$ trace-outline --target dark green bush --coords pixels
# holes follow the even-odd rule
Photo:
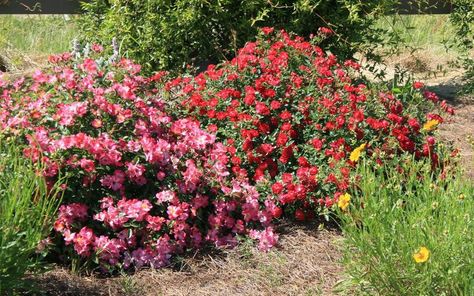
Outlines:
[[[279,1],[257,0],[242,1],[230,0],[178,0],[174,1],[158,0],[94,0],[83,4],[86,13],[82,19],[84,39],[91,41],[110,42],[115,36],[121,45],[122,53],[142,64],[146,70],[166,69],[183,70],[186,64],[201,66],[227,58],[232,57],[236,50],[256,35],[257,28],[267,26],[294,32],[301,36],[307,37],[318,32],[319,27],[330,27],[335,33],[325,40],[325,48],[332,51],[342,58],[348,57],[358,50],[362,50],[377,44],[379,33],[369,28],[376,17],[391,8],[394,0],[289,0]]]
[[[453,0],[454,7],[450,17],[451,21],[455,28],[457,37],[456,39],[458,47],[463,50],[463,54],[459,60],[466,71],[464,77],[465,83],[464,92],[474,94],[474,58],[473,54],[474,46],[474,2],[470,0]]]

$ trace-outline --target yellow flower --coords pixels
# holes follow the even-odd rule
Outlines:
[[[351,195],[347,193],[344,193],[346,194],[340,196],[338,201],[338,205],[344,212],[348,206],[349,206],[351,198]]]
[[[440,122],[439,121],[434,119],[435,120],[430,120],[425,123],[422,129],[424,131],[428,131],[428,132],[433,130],[437,127]]]
[[[359,160],[362,150],[363,152],[367,144],[363,143],[365,144],[362,144],[358,147],[353,150],[350,155],[350,160],[354,162],[357,162]]]
[[[421,263],[425,262],[429,259],[430,253],[430,251],[425,247],[421,247],[417,253],[413,254],[413,257],[416,263]]]

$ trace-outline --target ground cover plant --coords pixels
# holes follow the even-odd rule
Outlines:
[[[411,156],[402,161],[390,162],[382,166],[374,164],[372,160],[365,161],[357,170],[361,177],[358,187],[354,188],[353,195],[341,212],[342,227],[345,238],[345,263],[351,284],[356,286],[361,294],[382,295],[470,295],[474,292],[474,247],[472,243],[474,236],[474,204],[473,197],[474,189],[470,182],[464,178],[458,169],[453,169],[444,179],[436,178],[430,173],[430,163],[415,162]]]
[[[341,159],[341,164],[351,158],[352,151],[354,153],[352,159],[360,158],[350,166],[349,188],[336,199],[331,200],[331,210],[335,209],[348,225],[343,225],[346,230],[346,236],[351,240],[346,244],[348,255],[345,264],[350,281],[348,290],[340,293],[346,295],[357,294],[353,289],[355,284],[360,294],[434,294],[451,294],[470,295],[469,284],[465,277],[472,277],[468,266],[473,261],[468,240],[467,247],[462,246],[463,239],[456,233],[457,229],[471,230],[468,224],[462,229],[462,222],[452,226],[450,221],[461,221],[464,209],[452,208],[457,214],[456,218],[452,213],[448,213],[449,220],[443,224],[451,230],[446,234],[441,230],[436,232],[434,228],[441,228],[441,221],[446,217],[442,215],[435,215],[438,211],[430,208],[441,200],[443,214],[451,210],[451,206],[456,206],[456,202],[445,204],[444,195],[457,195],[450,184],[433,180],[433,189],[438,195],[425,198],[426,189],[419,185],[416,190],[423,193],[420,198],[414,190],[407,191],[402,187],[401,192],[415,192],[403,197],[398,190],[396,195],[402,199],[396,203],[387,189],[377,195],[379,191],[373,189],[362,191],[357,188],[362,180],[368,180],[361,184],[367,189],[367,182],[386,184],[394,190],[398,184],[405,184],[408,175],[396,174],[390,171],[405,159],[398,155],[402,151],[397,145],[397,139],[393,136],[387,136],[395,149],[382,149],[386,153],[382,153],[372,145],[353,140],[345,152],[345,159]],[[280,246],[263,255],[253,249],[251,241],[245,241],[240,248],[228,251],[196,252],[192,249],[192,256],[180,256],[175,253],[196,246],[190,246],[174,248],[168,261],[173,262],[173,269],[149,270],[116,277],[104,277],[98,274],[94,276],[75,275],[75,264],[72,264],[72,272],[67,269],[58,268],[41,277],[44,289],[41,294],[62,295],[66,294],[75,295],[136,295],[154,295],[161,293],[168,295],[192,293],[196,294],[221,294],[225,295],[244,294],[258,295],[264,291],[268,294],[332,294],[330,290],[343,275],[343,267],[339,260],[343,247],[337,242],[345,239],[337,230],[328,235],[313,223],[298,223],[298,226],[289,228],[280,226],[272,232],[280,232]],[[81,263],[88,262],[86,267],[102,266],[102,271],[126,267],[128,255],[138,249],[144,249],[147,243],[143,239],[147,234],[148,221],[135,222],[130,216],[123,203],[119,207],[122,195],[102,186],[100,178],[114,173],[115,165],[104,165],[84,148],[71,147],[57,152],[43,151],[44,160],[58,162],[60,171],[70,173],[74,176],[68,190],[69,194],[63,212],[67,212],[68,206],[72,203],[84,203],[90,205],[87,212],[87,219],[74,221],[69,227],[69,233],[60,227],[59,236],[50,241],[58,247],[51,254],[52,258]],[[85,91],[80,87],[74,87],[68,92],[63,92],[58,84],[62,84],[64,80],[54,81],[57,74],[53,68],[70,68],[74,73],[68,83],[82,84],[88,75],[78,65],[85,63],[82,58],[76,61],[68,60],[52,65],[53,72],[46,70],[40,72],[52,80],[37,85],[27,76],[25,84],[19,83],[15,86],[10,85],[6,87],[4,83],[0,81],[0,95],[7,89],[8,97],[14,97],[14,105],[1,105],[0,110],[8,111],[1,120],[6,120],[17,127],[24,125],[25,130],[19,129],[6,130],[2,129],[0,133],[5,132],[11,136],[15,134],[21,138],[19,147],[29,144],[28,140],[36,141],[34,137],[25,138],[25,135],[36,134],[37,123],[51,131],[47,136],[55,139],[62,138],[66,135],[74,135],[81,131],[93,138],[105,133],[114,135],[113,140],[120,146],[121,138],[129,142],[128,136],[132,119],[144,118],[135,114],[124,123],[111,124],[116,118],[112,115],[102,115],[91,114],[90,110],[96,108],[89,97],[93,91]],[[2,56],[6,62],[7,70],[20,70],[24,61],[35,61],[27,67],[38,64],[42,65],[43,61],[37,57],[47,53],[61,51],[67,48],[70,40],[76,31],[69,26],[60,30],[50,30],[65,20],[61,17],[53,17],[56,21],[43,21],[42,17],[24,18],[16,15],[15,17],[6,17],[7,21],[2,23],[4,19],[0,18],[0,42],[7,40],[7,43],[0,44]],[[446,119],[448,125],[432,122],[424,128],[424,124],[430,121],[423,116],[431,108],[431,101],[427,105],[421,96],[425,89],[420,83],[410,85],[389,85],[389,91],[384,87],[366,84],[367,93],[374,95],[379,92],[392,93],[397,98],[402,98],[403,105],[411,106],[410,110],[420,109],[420,132],[414,136],[410,135],[409,139],[415,139],[417,150],[434,151],[439,154],[438,142],[431,148],[431,143],[440,141],[433,131],[439,124],[446,138],[453,139],[459,147],[466,148],[460,153],[465,156],[472,152],[463,143],[464,135],[471,133],[473,105],[459,105],[459,112],[456,112],[456,123]],[[428,57],[422,56],[421,60],[430,66],[433,71],[438,62],[446,66],[446,60],[453,60],[451,54],[446,55],[441,46],[444,37],[452,37],[457,40],[463,40],[454,37],[452,27],[445,24],[447,16],[393,16],[402,20],[398,23],[389,16],[390,21],[380,23],[382,29],[394,24],[398,34],[402,34],[410,47],[427,49]],[[175,242],[179,235],[173,227],[173,220],[168,218],[168,205],[161,206],[156,204],[156,198],[151,194],[147,199],[141,188],[158,187],[162,184],[150,184],[148,172],[155,172],[156,167],[143,160],[145,151],[123,153],[122,159],[138,159],[146,168],[147,185],[140,187],[127,177],[123,184],[127,194],[138,192],[136,200],[149,201],[153,207],[148,213],[157,214],[165,219],[160,231],[154,233],[148,244],[153,251],[157,250],[156,243],[159,237],[169,234],[171,245],[176,246]],[[169,81],[165,74],[161,79],[160,75],[154,77],[155,81],[149,80],[141,84],[140,91],[132,91],[146,102],[150,101],[150,97],[159,97],[166,103],[163,110],[174,122],[183,116],[189,116],[189,112],[178,112],[178,119],[173,114],[180,106],[175,104],[188,96],[181,96],[179,87],[172,86],[175,83],[186,86],[190,80],[202,79],[185,75],[180,78],[185,81],[169,83],[170,89],[163,91],[162,85]],[[257,183],[259,209],[265,210],[265,200],[270,199],[278,205],[271,207],[272,218],[288,214],[292,217],[296,216],[305,220],[318,213],[323,208],[311,209],[318,203],[305,205],[301,199],[292,204],[279,205],[279,196],[274,194],[270,185],[283,177],[283,173],[279,173],[273,180],[269,175],[269,169],[263,173],[263,179]],[[128,250],[120,249],[117,257],[120,262],[116,264],[109,262],[107,255],[114,246],[108,243],[105,256],[99,246],[100,236],[107,236],[110,242],[120,244],[115,238],[122,240],[119,233],[123,229],[139,234],[134,237],[140,238],[135,246],[127,245]],[[94,86],[100,85],[110,90],[105,78],[105,72],[120,73],[113,83],[126,84],[121,76],[125,72],[124,65],[106,65],[105,61],[118,61],[115,56],[111,59],[107,56],[98,58],[95,53],[89,57],[95,60],[99,71],[103,71],[104,75],[91,75],[94,79]],[[378,214],[385,213],[391,207],[398,209],[400,205],[410,205],[408,198],[415,200],[417,210],[409,209],[395,218],[393,213],[389,213],[389,220],[395,222],[395,234],[408,242],[404,245],[396,240],[395,245],[401,248],[392,248],[393,239],[392,230],[389,225],[383,224],[375,231],[367,232],[363,228],[355,229],[356,225],[368,225],[367,229],[377,227],[376,222],[386,223],[384,217]],[[74,116],[74,124],[67,126],[52,122],[60,120],[54,115],[63,113],[59,111],[62,99],[67,106],[74,102],[88,102],[87,107],[88,113]],[[230,147],[225,148],[229,158],[228,171],[230,175],[226,178],[230,181],[237,174],[232,171],[234,156],[241,157],[240,168],[246,168],[247,174],[254,175],[259,166],[255,163],[248,164],[247,156],[238,151],[240,147],[234,143],[236,152]],[[201,128],[209,134],[218,132],[217,137],[223,140],[223,145],[228,146],[227,137],[223,135],[222,128],[215,130],[220,124],[212,125],[211,121],[217,119],[197,114],[197,108],[190,114],[202,121]],[[89,239],[94,241],[89,247],[90,255],[78,255],[75,246],[83,237],[77,235],[84,226],[93,230],[94,236]],[[35,111],[36,105],[30,103],[30,99],[50,95],[54,98],[46,111],[40,108],[41,120],[23,120],[22,113],[33,119],[38,119]],[[381,157],[381,162],[386,164],[384,168],[373,171],[374,164],[363,163],[359,171],[353,171],[362,162],[377,155],[393,154],[396,160],[395,164]],[[104,211],[110,216],[114,214],[128,220],[120,229],[113,229],[110,222],[93,219]],[[143,109],[131,108],[127,103],[134,104],[137,100],[125,101],[112,91],[105,96],[109,103],[123,106],[126,109],[137,110],[139,114]],[[342,40],[340,32],[334,27],[330,27],[334,30],[322,30],[317,34],[318,42],[323,39],[330,43],[336,40]],[[95,171],[88,172],[80,166],[76,166],[63,162],[63,159],[74,158],[74,154],[84,160],[83,165],[94,163]],[[232,77],[227,82],[218,77],[218,82],[208,81],[213,72],[208,71],[203,94],[208,93],[207,88],[222,88],[216,84],[231,85]],[[261,221],[252,221],[244,234],[262,238],[261,232],[251,232],[251,230],[262,230]],[[417,171],[423,169],[422,175],[433,169],[428,156],[424,155],[428,163],[415,168],[407,164],[401,165],[409,171]],[[319,136],[330,138],[339,135],[348,135],[348,139],[356,139],[355,134],[335,130],[321,132]],[[357,216],[353,216],[363,210],[359,201],[361,194],[366,200],[381,201],[382,205],[370,204],[370,209]],[[105,196],[113,197],[117,211],[110,207],[105,210],[100,209],[100,199]],[[301,150],[297,150],[290,159],[285,170],[298,171],[296,164]],[[357,79],[358,71],[341,66],[351,79],[351,85],[357,85],[362,81]],[[467,201],[472,192],[459,176],[454,184],[460,188],[468,188],[459,192],[468,192],[463,200]],[[452,80],[445,77],[440,79],[429,79],[427,85],[440,84],[452,84]],[[82,179],[87,176],[96,176],[96,182],[88,186],[82,186]],[[149,257],[141,262],[158,267],[159,259]],[[273,135],[269,134],[267,140],[262,134],[257,137],[258,143],[271,143]],[[332,171],[328,168],[317,173],[318,181],[324,180],[325,174]],[[425,224],[410,223],[416,230],[412,230],[405,221],[412,221],[416,218],[422,220]],[[203,225],[202,234],[211,228],[206,221],[201,220],[196,224]],[[461,11],[457,16],[462,23],[472,23],[461,14],[465,13]],[[9,249],[15,255],[8,255],[8,259],[1,261],[12,263],[11,259],[21,253]],[[0,278],[4,290],[11,288],[6,288],[5,273],[0,271],[4,278]],[[179,198],[192,199],[193,194],[179,194]],[[237,109],[246,113],[252,113],[250,106]],[[241,208],[237,208],[232,217],[241,217]],[[228,200],[229,196],[221,193],[213,196]],[[27,105],[15,105],[25,96]],[[297,185],[301,180],[294,174],[292,182]],[[103,125],[98,129],[88,125],[98,118],[94,125]],[[213,206],[198,209],[198,211],[212,211]],[[133,258],[129,266],[141,267]],[[71,242],[64,242],[63,233],[71,238]],[[121,51],[127,53],[124,43],[119,44]],[[40,46],[29,51],[30,44],[36,44]],[[204,240],[203,246],[208,243],[215,245],[215,241]],[[220,65],[215,70],[216,76],[224,66]],[[331,191],[337,189],[335,185],[324,189]],[[464,258],[458,253],[461,249],[466,251]],[[237,235],[232,243],[246,236]],[[246,75],[250,84],[254,82],[254,78]],[[404,228],[396,223],[400,220],[406,224]],[[9,79],[16,77],[16,73],[7,74]],[[300,131],[305,129],[302,124],[296,124]],[[170,123],[165,125],[164,132],[169,131]],[[230,129],[229,135],[234,137],[236,132]],[[256,99],[261,100],[260,94],[256,90]],[[192,219],[188,218],[185,223],[192,225]],[[258,42],[256,48],[262,48],[262,41]],[[404,109],[401,115],[413,112]],[[338,63],[342,64],[341,56],[337,55]],[[337,87],[344,84],[333,83],[332,87]],[[251,129],[255,126],[249,123],[246,129]],[[269,217],[259,214],[259,220]],[[117,168],[126,172],[125,165]],[[259,77],[262,73],[255,71],[255,77]],[[296,61],[291,53],[289,61]],[[209,154],[203,151],[200,155],[205,157]],[[176,172],[176,180],[183,177]],[[385,195],[392,199],[385,203]],[[261,62],[263,54],[256,55]],[[271,107],[271,101],[262,101]],[[272,151],[273,158],[278,163],[278,159]],[[275,110],[271,110],[271,116],[277,114]],[[278,88],[274,87],[277,94],[281,94]],[[286,51],[288,46],[284,45],[282,52]],[[325,160],[332,156],[320,156]],[[263,243],[263,249],[271,245]],[[296,141],[289,136],[288,142]],[[298,61],[288,67],[293,67],[299,63]],[[196,155],[184,157],[183,161]],[[410,102],[420,105],[415,108]],[[292,117],[290,122],[295,123],[296,119]],[[115,36],[117,40],[121,41],[121,36]],[[413,90],[411,86],[416,86],[419,90]],[[261,121],[265,122],[267,117],[263,116]],[[249,179],[249,183],[257,182],[253,179]],[[387,115],[386,120],[393,126]],[[440,172],[436,167],[433,173]],[[231,52],[236,51],[233,44]],[[204,175],[210,171],[205,168]],[[151,96],[143,94],[149,91]],[[230,101],[230,107],[236,102]],[[181,139],[176,135],[176,142]],[[336,165],[333,169],[338,174]],[[473,239],[467,234],[466,239]],[[456,245],[451,244],[451,240],[456,242]],[[400,267],[407,267],[399,272]],[[297,216],[296,211],[302,207]],[[56,226],[61,227],[60,220]],[[446,251],[448,245],[452,250]],[[41,77],[39,72],[34,76]],[[234,198],[241,199],[233,195],[230,199]],[[19,62],[11,62],[17,58]],[[258,71],[263,67],[255,67]],[[240,136],[236,136],[238,144]],[[324,183],[320,182],[316,186],[320,186]],[[124,149],[117,148],[121,153]],[[77,50],[74,55],[80,55]],[[240,71],[235,74],[240,77]],[[417,98],[412,100],[412,94]],[[100,48],[94,46],[95,51]],[[428,71],[422,70],[424,75]],[[365,117],[363,123],[368,122]],[[424,234],[428,228],[428,235]],[[237,177],[240,183],[242,178]],[[388,62],[393,66],[393,61]],[[453,98],[458,103],[458,98]],[[82,85],[88,85],[87,81]],[[368,114],[364,111],[364,117]],[[376,114],[383,116],[381,112]],[[148,114],[142,114],[145,118]],[[327,146],[321,148],[327,150]],[[29,150],[25,150],[28,156]],[[239,170],[243,176],[243,170]],[[163,182],[163,186],[169,186]],[[467,211],[473,211],[467,207]],[[327,49],[326,45],[321,48]],[[306,84],[302,87],[307,89]],[[428,97],[434,98],[427,93]],[[3,95],[0,100],[4,101]],[[136,197],[131,195],[132,200]],[[271,244],[276,242],[272,239]],[[425,217],[432,214],[430,218]],[[437,225],[430,228],[432,224]],[[385,251],[373,249],[378,248]],[[245,94],[245,89],[241,92]],[[366,197],[365,192],[369,192]]]
[[[179,77],[167,83],[164,88],[169,91],[173,102],[178,101],[180,105],[176,109],[186,108],[183,113],[199,120],[208,130],[216,132],[217,137],[224,142],[231,157],[232,171],[238,174],[246,174],[255,182],[265,195],[269,194],[279,202],[285,212],[292,213],[299,221],[314,217],[315,212],[332,207],[354,182],[353,170],[362,154],[372,154],[381,151],[395,156],[401,152],[409,152],[420,158],[431,158],[434,167],[441,167],[435,138],[432,133],[443,119],[436,111],[430,112],[436,106],[443,112],[453,113],[452,109],[438,99],[435,94],[424,90],[423,83],[401,85],[388,90],[367,86],[356,79],[360,65],[351,60],[339,61],[335,55],[325,53],[316,44],[318,37],[309,42],[281,31],[277,32],[270,28],[264,28],[256,42],[247,43],[234,59],[217,67],[212,67],[194,77]]]
[[[6,295],[31,286],[23,277],[26,272],[35,272],[43,267],[39,253],[43,252],[47,244],[46,238],[52,229],[52,224],[54,220],[56,211],[61,201],[59,182],[48,187],[43,177],[36,171],[42,168],[22,156],[22,152],[11,139],[0,136],[0,263],[0,294]]]

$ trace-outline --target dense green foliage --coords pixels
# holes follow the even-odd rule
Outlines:
[[[375,165],[369,161],[359,168],[360,182],[346,212],[341,212],[343,233],[346,239],[346,270],[351,280],[351,284],[356,284],[363,295],[473,295],[474,291],[474,230],[474,202],[473,197],[474,187],[457,172],[446,173],[445,179],[434,178],[430,175],[429,164],[412,161],[409,156],[405,161],[399,159],[382,167]]]
[[[457,45],[464,50],[464,54],[460,59],[462,64],[466,71],[464,78],[466,83],[465,88],[465,92],[474,94],[474,58],[473,54],[474,46],[474,2],[470,0],[454,0],[454,7],[453,11],[450,15],[450,19],[456,30],[457,40]]]
[[[35,253],[43,248],[46,241],[42,241],[51,231],[54,214],[61,200],[58,196],[57,186],[48,187],[44,178],[34,171],[40,169],[28,160],[22,157],[22,151],[15,146],[6,142],[5,138],[0,138],[0,261],[0,295],[6,295],[18,289],[22,289],[28,286],[28,282],[23,280],[24,272],[37,270],[41,265]]]
[[[223,1],[183,0],[174,1],[156,0],[95,0],[83,5],[86,13],[82,21],[82,27],[85,39],[96,41],[109,42],[116,37],[124,54],[142,64],[146,70],[168,69],[183,70],[186,64],[190,63],[201,67],[233,56],[238,48],[254,38],[258,27],[269,26],[294,32],[305,37],[317,33],[319,27],[328,27],[334,31],[333,35],[325,40],[324,48],[332,51],[342,58],[346,58],[356,51],[375,45],[379,40],[378,30],[369,29],[375,18],[392,6],[393,0],[376,1],[346,0],[300,0],[274,1],[257,0],[245,1],[227,0]]]

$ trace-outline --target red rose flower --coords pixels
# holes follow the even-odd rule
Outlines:
[[[283,149],[282,153],[279,159],[282,163],[286,164],[293,155],[293,145],[290,145]]]
[[[297,221],[305,221],[306,217],[304,212],[302,211],[304,210],[298,209],[295,212],[295,217]]]
[[[272,186],[272,192],[277,195],[278,195],[282,192],[284,188],[282,184],[278,182],[275,182]]]
[[[276,140],[276,144],[281,147],[282,147],[286,144],[288,140],[288,136],[287,135],[283,133],[279,133]]]
[[[307,159],[303,156],[302,156],[298,158],[298,164],[302,167],[309,167],[310,165]]]
[[[290,112],[288,111],[284,111],[280,114],[280,118],[283,120],[288,120],[292,118],[292,116]]]
[[[311,143],[316,150],[319,151],[321,150],[323,145],[323,141],[319,139],[315,138],[316,139],[313,139]]]
[[[261,102],[257,102],[256,105],[256,112],[261,115],[268,115],[270,114],[270,110],[265,103]]]
[[[282,214],[283,211],[282,210],[280,207],[275,207],[274,209],[273,207],[272,214],[274,218],[280,218]]]
[[[266,156],[270,154],[274,149],[274,147],[270,144],[265,143],[265,144],[260,145],[259,149],[258,147],[258,152],[264,156]]]
[[[416,89],[420,89],[424,87],[424,83],[417,81],[416,80],[413,84],[413,87]]]
[[[261,30],[265,35],[267,35],[271,34],[274,30],[274,28],[272,27],[262,27]]]
[[[275,100],[273,100],[270,104],[270,106],[272,110],[276,110],[280,108],[281,107],[281,103],[279,101]]]

